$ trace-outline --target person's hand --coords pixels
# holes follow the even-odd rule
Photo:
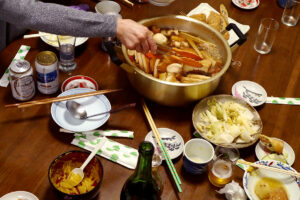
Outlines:
[[[156,44],[153,39],[152,35],[148,28],[132,20],[128,19],[118,19],[117,23],[117,27],[116,34],[118,39],[124,44],[126,48],[130,49],[134,49],[140,52],[147,53],[150,49],[152,52],[156,52],[156,48],[157,48]]]

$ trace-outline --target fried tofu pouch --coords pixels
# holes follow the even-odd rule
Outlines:
[[[284,145],[284,142],[280,140],[272,138],[269,137],[264,135],[260,135],[260,139],[264,146],[268,149],[273,152],[275,152],[279,154],[282,154],[283,149]]]

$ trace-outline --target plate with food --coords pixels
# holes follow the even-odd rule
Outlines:
[[[40,38],[46,43],[54,47],[59,47],[58,40],[57,41],[57,36],[56,34],[52,34],[43,32],[39,32],[40,36],[41,34]],[[76,37],[75,46],[78,46],[84,43],[88,40],[88,37]],[[69,40],[67,39],[71,36],[63,36],[61,37],[65,37],[66,40]]]
[[[245,34],[250,30],[250,26],[241,24],[229,17],[228,11],[227,11],[226,7],[222,4],[220,4],[219,12],[208,4],[209,3],[200,3],[197,7],[190,11],[190,12],[186,15],[190,17],[206,23],[213,27],[216,30],[222,33],[223,33],[224,38],[228,41],[229,45],[233,45],[238,39],[238,36],[234,33],[233,29],[228,32],[225,30],[226,26],[230,23],[234,23],[240,30],[243,34]]]
[[[244,148],[249,146],[255,143],[259,139],[259,135],[261,134],[263,125],[258,113],[251,105],[244,101],[238,98],[234,97],[230,95],[216,95],[214,96],[210,96],[200,101],[195,107],[193,111],[192,117],[193,125],[196,130],[202,137],[216,145],[224,147],[233,148]]]
[[[174,159],[181,155],[183,151],[184,147],[184,141],[180,134],[174,130],[167,128],[158,128],[158,130],[163,141],[167,151],[171,159]],[[162,154],[156,141],[155,137],[152,132],[151,130],[146,136],[145,139],[145,141],[149,141],[150,142],[154,145],[155,149],[155,152],[157,152],[157,154]]]
[[[247,195],[250,200],[263,200],[267,199],[294,200],[299,200],[300,194],[300,182],[299,178],[292,177],[292,176],[260,168],[258,169],[251,168],[245,171],[243,178],[243,186],[245,191]],[[255,162],[262,165],[281,169],[296,172],[296,170],[285,164],[277,161],[272,161],[264,160]]]
[[[295,154],[292,148],[289,144],[284,141],[277,138],[265,136],[266,135],[260,135],[260,141],[256,146],[255,151],[256,157],[260,160],[274,160],[282,162],[291,166],[294,163],[295,159]]]
[[[61,101],[63,102],[58,102],[52,103],[51,108],[51,115],[54,121],[61,127],[68,130],[75,132],[91,131],[101,126],[109,119],[110,115],[109,113],[84,119],[78,119],[72,116],[70,112],[66,109],[66,101]],[[80,98],[74,100],[82,106],[86,111],[88,116],[104,112],[111,110],[111,105],[109,101],[104,94],[95,96]],[[61,93],[58,97],[70,95],[96,91],[88,88],[74,88],[76,89],[71,89]]]
[[[87,76],[81,75],[78,75],[70,77],[64,81],[61,87],[61,91],[63,92],[70,89],[79,88],[87,88],[91,89],[98,90],[98,85],[96,81],[92,78]]]

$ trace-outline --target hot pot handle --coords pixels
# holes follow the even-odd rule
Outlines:
[[[118,57],[116,53],[114,48],[115,44],[111,41],[106,41],[108,42],[104,42],[103,44],[106,49],[106,50],[110,57],[112,62],[117,65],[119,66],[123,63],[122,62]]]
[[[230,23],[226,28],[227,31],[230,31],[232,29],[239,38],[237,41],[230,45],[231,48],[235,49],[234,45],[235,46],[237,45],[239,46],[243,44],[246,40],[247,39],[245,35],[246,34],[243,34],[240,30],[234,23]]]

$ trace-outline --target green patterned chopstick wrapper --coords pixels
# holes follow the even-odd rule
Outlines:
[[[15,56],[12,61],[22,59],[24,59],[28,52],[29,52],[30,48],[30,46],[23,45],[22,44],[20,48]],[[2,77],[1,76],[0,82],[0,86],[3,87],[7,87],[9,83],[9,71],[10,65],[6,70]]]
[[[266,103],[279,104],[297,105],[300,105],[300,98],[293,98],[277,97],[267,97]]]
[[[135,169],[137,163],[138,157],[138,151],[135,149],[109,139],[108,140],[101,149],[97,153],[98,155],[103,157],[109,160],[124,166],[130,169]],[[75,137],[71,143],[72,144],[87,150],[92,151],[97,144],[101,141],[102,137],[99,137],[91,135],[85,135],[78,136],[80,135],[75,135]]]
[[[82,135],[92,135],[97,137],[100,136],[120,137],[130,138],[134,138],[134,133],[133,131],[119,130],[97,130],[81,132],[75,132],[60,128],[60,132],[73,133],[74,133],[79,136]]]

